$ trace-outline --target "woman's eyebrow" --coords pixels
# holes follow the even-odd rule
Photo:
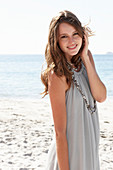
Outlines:
[[[76,30],[72,33],[78,33],[78,31]]]
[[[62,33],[60,34],[58,35],[60,36],[69,34],[67,33]],[[76,30],[71,33],[73,34],[74,33],[78,33]]]
[[[69,33],[61,33],[63,34],[59,34],[59,36],[66,35]]]

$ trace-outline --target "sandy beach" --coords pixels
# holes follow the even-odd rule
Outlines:
[[[46,162],[48,150],[50,146],[54,134],[54,130],[50,105],[48,101],[40,99],[36,100],[20,99],[0,99],[0,170],[44,170]],[[100,144],[99,148],[100,160],[100,164],[101,170],[113,170],[113,109],[112,104],[113,106],[113,100],[108,99],[103,103],[98,103],[98,107],[100,123]]]

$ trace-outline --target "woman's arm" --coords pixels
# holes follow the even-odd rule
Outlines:
[[[56,142],[57,156],[59,168],[61,170],[69,170],[69,166],[68,151],[68,147],[66,133],[66,125],[67,120],[65,100],[65,91],[67,90],[67,86],[66,82],[65,77],[60,78],[52,71],[51,71],[48,78],[48,88],[49,94],[52,110],[54,123],[56,138]]]
[[[92,94],[95,100],[99,102],[103,102],[106,98],[106,88],[105,86],[100,79],[96,71],[93,59],[91,52],[88,51],[88,57],[85,61],[84,63],[87,71],[89,81]]]
[[[94,61],[91,53],[88,49],[88,38],[86,33],[84,37],[85,39],[85,46],[82,53],[82,59],[87,71],[89,81],[92,94],[95,100],[99,102],[103,102],[106,98],[106,88],[105,86],[100,79],[96,71]]]

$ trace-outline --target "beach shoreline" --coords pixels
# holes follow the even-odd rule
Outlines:
[[[54,130],[52,117],[50,105],[49,100],[39,99],[16,99],[0,98],[0,169],[4,170],[21,170],[22,168],[38,170],[44,170],[48,152],[54,134]],[[99,114],[100,128],[100,143],[99,147],[100,163],[101,170],[108,170],[113,169],[113,125],[113,106],[112,108],[113,99],[107,98],[106,102],[101,103],[97,103],[98,107]]]

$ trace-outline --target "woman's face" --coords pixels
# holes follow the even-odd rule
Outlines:
[[[59,45],[62,51],[64,52],[65,56],[69,62],[71,60],[72,56],[76,55],[79,51],[82,45],[82,39],[78,34],[78,33],[75,28],[71,25],[67,23],[62,23],[59,25],[58,34],[58,39]]]

